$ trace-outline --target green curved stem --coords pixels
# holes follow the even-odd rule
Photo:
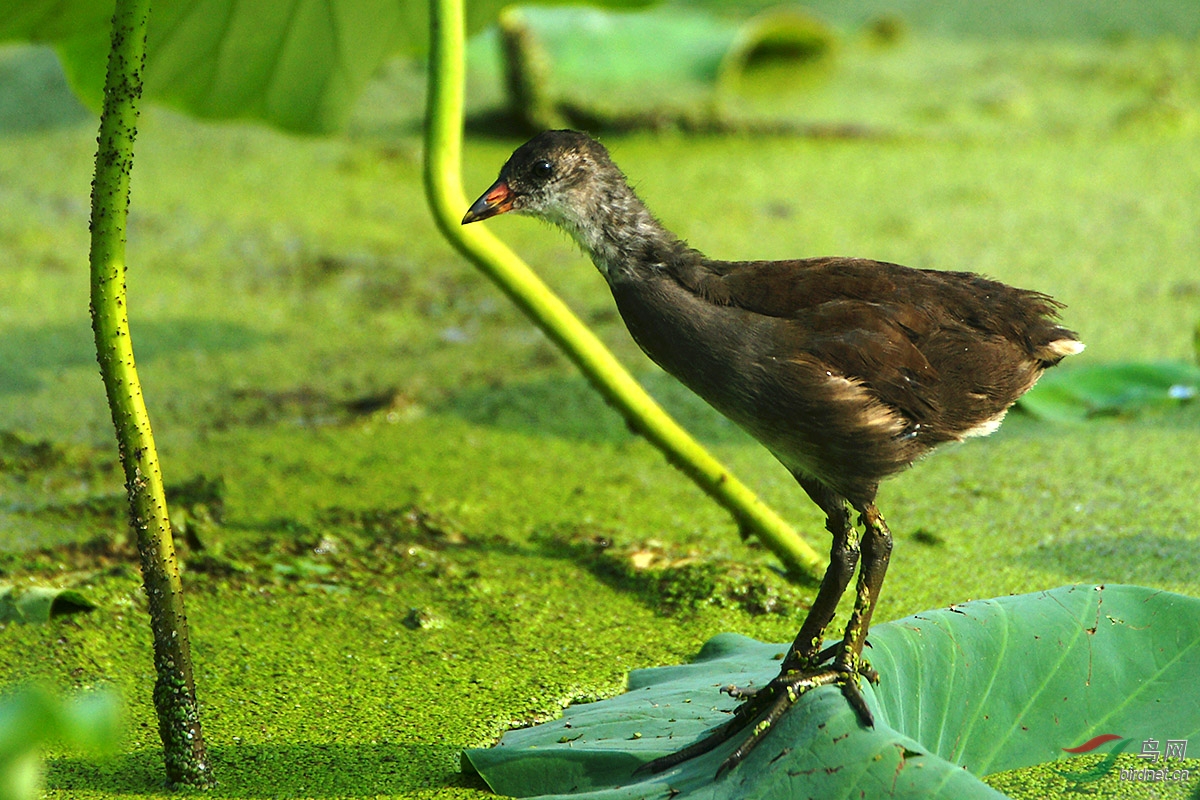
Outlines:
[[[212,783],[197,707],[181,581],[175,555],[163,484],[149,419],[134,361],[127,314],[125,280],[125,236],[130,184],[150,0],[116,0],[93,187],[91,221],[91,314],[99,364],[113,419],[130,502],[131,522],[139,551],[150,614],[157,677],[154,695],[169,782],[202,787]]]
[[[734,516],[744,534],[755,534],[783,563],[791,575],[819,579],[824,567],[820,556],[777,515],[690,436],[642,389],[593,333],[569,309],[513,251],[481,225],[463,227],[459,221],[469,203],[462,190],[460,166],[465,76],[464,57],[464,24],[462,0],[432,0],[431,5],[431,33],[424,172],[427,198],[439,229],[459,251],[483,272],[568,355],[605,399],[623,415],[631,427],[660,449],[667,459]]]

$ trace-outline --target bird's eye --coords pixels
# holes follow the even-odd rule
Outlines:
[[[531,167],[531,171],[534,176],[540,179],[548,178],[553,172],[553,167],[551,163],[544,159],[533,162]]]

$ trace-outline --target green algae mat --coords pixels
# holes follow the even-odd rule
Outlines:
[[[1200,734],[1200,693],[1195,692],[1195,676],[1200,673],[1200,600],[1141,587],[1094,585],[972,602],[873,626],[868,657],[881,674],[879,686],[863,685],[875,722],[872,730],[863,727],[836,687],[820,687],[794,708],[738,768],[714,781],[716,770],[739,740],[655,776],[634,776],[637,766],[679,749],[726,719],[734,701],[721,701],[716,686],[759,686],[774,677],[785,645],[766,644],[728,633],[708,641],[691,665],[632,672],[626,693],[610,700],[568,708],[560,720],[509,733],[493,749],[468,751],[464,758],[498,793],[520,797],[641,798],[797,798],[801,797],[996,798],[1004,796],[974,777],[1058,759],[1064,750],[1106,734],[1115,739],[1155,740],[1169,730],[1178,742]],[[1080,786],[1107,776],[1106,770],[1075,776]]]

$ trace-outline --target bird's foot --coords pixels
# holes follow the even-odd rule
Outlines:
[[[716,774],[717,778],[734,768],[752,752],[786,711],[796,704],[803,694],[820,686],[837,684],[865,727],[873,727],[873,716],[866,704],[859,686],[859,676],[878,682],[878,673],[859,659],[856,664],[849,664],[839,658],[827,667],[801,670],[786,669],[762,687],[724,686],[721,691],[746,701],[734,711],[732,718],[709,732],[705,737],[675,753],[656,759],[641,766],[636,774],[659,773],[710,751],[744,733],[744,741],[723,761]]]
[[[785,667],[780,676],[764,686],[741,686],[730,684],[720,687],[720,692],[738,700],[748,701],[764,691],[771,689],[772,685],[786,674],[816,674],[826,671],[821,667],[832,660],[832,652],[840,646],[833,646],[810,659],[796,661],[804,666]],[[873,684],[878,684],[880,678],[878,672],[872,668],[865,659],[860,659],[855,672]],[[831,664],[827,664],[829,670],[846,671]]]
[[[845,648],[844,643],[838,642],[814,653],[804,654],[794,650],[789,653],[782,664],[781,675],[791,672],[816,672],[827,665],[832,669]],[[856,672],[874,685],[880,681],[878,672],[872,668],[866,659],[860,656],[843,657],[840,658],[843,663],[852,660],[856,663]],[[741,691],[727,691],[737,687],[727,687],[722,690],[735,697],[742,697]],[[756,690],[746,690],[752,695]]]

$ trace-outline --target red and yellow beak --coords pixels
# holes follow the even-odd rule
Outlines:
[[[468,210],[462,220],[463,225],[486,219],[512,210],[515,196],[503,179],[496,181]]]

